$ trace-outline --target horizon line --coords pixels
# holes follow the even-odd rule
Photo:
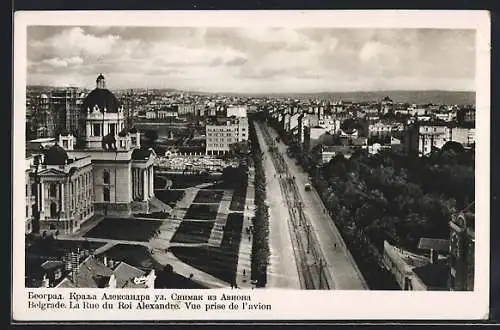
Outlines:
[[[477,90],[470,90],[462,89],[458,90],[436,89],[392,89],[370,90],[360,90],[338,91],[330,90],[332,91],[313,91],[305,92],[295,91],[285,92],[287,91],[279,92],[241,92],[219,91],[210,91],[196,90],[182,89],[171,87],[123,87],[119,88],[108,88],[108,90],[172,90],[180,92],[197,93],[222,94],[264,94],[268,95],[279,94],[315,94],[338,93],[371,93],[394,92],[441,92],[464,93],[477,93]],[[96,89],[82,86],[73,86],[69,85],[63,86],[38,84],[26,85],[26,88],[33,87],[62,88],[69,88]]]

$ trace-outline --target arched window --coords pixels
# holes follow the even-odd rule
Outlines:
[[[104,170],[103,173],[103,180],[104,184],[109,184],[110,180],[110,174],[108,170]]]
[[[53,218],[57,217],[57,204],[54,202],[53,201],[50,205],[50,212],[51,218]]]
[[[55,183],[51,183],[49,189],[49,193],[50,197],[56,197],[57,189],[57,187]]]
[[[103,192],[103,197],[104,201],[109,202],[110,200],[110,191],[108,187],[104,187]]]

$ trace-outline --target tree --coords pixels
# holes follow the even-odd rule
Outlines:
[[[144,147],[154,147],[158,138],[158,133],[156,130],[148,129],[149,130],[145,130],[143,136],[144,139],[143,140]]]
[[[465,151],[465,149],[461,143],[454,141],[449,141],[445,143],[441,149],[443,152],[447,151],[451,151],[455,153],[461,153]]]
[[[172,265],[171,264],[167,264],[159,271],[158,272],[155,281],[155,288],[168,288],[172,281],[174,277],[174,269]]]

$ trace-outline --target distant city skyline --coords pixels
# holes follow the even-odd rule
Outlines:
[[[476,62],[474,30],[428,29],[354,29],[325,28],[303,29],[279,28],[212,28],[160,27],[87,27],[65,26],[30,26],[27,32],[27,84],[59,87],[72,86],[94,88],[96,75],[104,73],[109,89],[146,88],[155,89],[168,88],[189,91],[228,93],[302,93],[368,91],[415,90],[475,91],[475,70]]]

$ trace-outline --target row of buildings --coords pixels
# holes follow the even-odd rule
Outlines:
[[[170,121],[195,117],[197,118],[212,117],[218,117],[222,116],[229,117],[245,117],[248,106],[237,106],[229,104],[223,104],[221,103],[216,105],[214,102],[208,102],[205,104],[177,104],[166,106],[159,106],[147,111],[144,116],[137,116],[138,119],[143,118],[154,121]]]
[[[294,143],[306,157],[312,156],[318,153],[322,163],[326,163],[337,154],[347,155],[358,149],[363,149],[375,153],[383,149],[389,149],[409,155],[422,156],[429,155],[434,149],[440,149],[448,142],[456,142],[467,148],[474,146],[475,130],[474,125],[462,126],[456,121],[445,121],[435,118],[424,120],[418,116],[412,116],[369,119],[365,117],[356,117],[354,113],[337,109],[332,113],[321,112],[321,108],[316,108],[311,112],[288,108],[283,109],[275,108],[269,110],[269,117],[273,125],[282,133],[283,137]]]

